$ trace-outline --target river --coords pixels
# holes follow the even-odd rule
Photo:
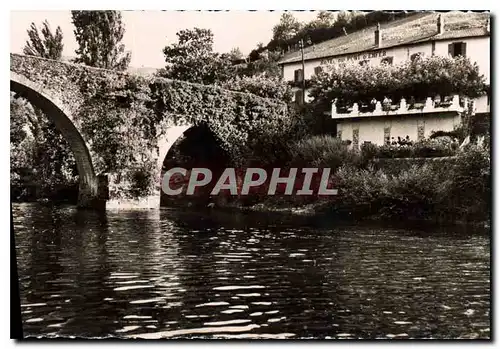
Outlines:
[[[12,204],[24,336],[66,337],[187,338],[325,338],[329,339],[422,338],[490,338],[490,232],[466,227],[438,227],[434,226],[406,227],[342,224],[324,219],[296,218],[272,215],[213,212],[193,212],[171,209],[98,213],[78,210],[71,206],[51,207],[34,204]]]

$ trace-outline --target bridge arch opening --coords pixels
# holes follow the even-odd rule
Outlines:
[[[95,174],[90,154],[87,146],[82,136],[72,120],[71,114],[66,109],[63,104],[37,84],[11,71],[10,82],[10,91],[16,93],[16,95],[24,98],[30,102],[33,106],[39,108],[55,125],[57,129],[67,141],[72,152],[75,160],[79,176],[78,207],[95,207],[98,202],[95,202],[98,195],[98,180]]]
[[[222,147],[219,139],[210,129],[206,123],[201,123],[193,126],[185,126],[183,130],[180,127],[176,138],[171,138],[169,150],[164,153],[163,158],[160,154],[161,168],[161,178],[163,179],[164,173],[169,169],[175,167],[180,167],[189,170],[196,167],[201,168],[207,168],[211,170],[213,174],[213,178],[218,178],[229,164],[230,157]],[[169,196],[161,192],[160,206],[177,206],[181,204],[198,205],[206,206],[211,199],[209,194],[212,188],[208,186],[201,190],[194,196],[188,197],[184,195],[174,196]]]

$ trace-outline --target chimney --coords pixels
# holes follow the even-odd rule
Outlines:
[[[381,40],[380,25],[381,24],[377,23],[377,27],[375,31],[375,43],[376,47],[380,47],[381,45]]]
[[[438,17],[437,21],[437,25],[438,35],[442,34],[444,31],[444,22],[442,16],[442,14],[439,14]]]

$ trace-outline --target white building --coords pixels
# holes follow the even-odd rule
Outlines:
[[[400,20],[369,28],[311,46],[304,49],[304,74],[302,74],[302,57],[300,51],[287,54],[279,63],[282,67],[283,78],[287,81],[295,81],[299,87],[303,75],[306,81],[326,65],[347,62],[375,65],[383,63],[396,64],[412,59],[416,55],[465,56],[478,64],[480,72],[485,76],[486,84],[490,84],[490,36],[489,13],[454,12],[440,13],[422,13]],[[332,106],[331,118],[337,121],[337,135],[343,139],[351,140],[356,147],[364,142],[383,144],[393,137],[410,137],[413,141],[429,136],[434,130],[450,131],[460,124],[460,112],[464,106],[456,96],[447,106],[435,108],[432,100],[428,98],[422,108],[408,110],[407,101],[403,100],[395,111],[383,111],[379,103],[374,112],[361,112],[356,104],[346,113],[338,112],[336,107]],[[475,113],[489,113],[489,98],[484,96],[474,101]],[[296,99],[302,99],[302,89],[296,88]],[[305,101],[311,101],[306,91]]]

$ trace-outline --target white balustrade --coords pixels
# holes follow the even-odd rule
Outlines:
[[[423,111],[424,109],[424,111],[428,111],[434,108],[433,101],[431,97],[427,97],[425,103]]]
[[[331,117],[335,119],[336,118],[355,117],[353,116],[364,117],[387,115],[414,114],[419,113],[427,113],[447,111],[461,111],[462,109],[467,107],[467,98],[464,98],[465,102],[463,107],[460,106],[460,97],[457,95],[452,95],[451,104],[447,103],[442,103],[434,104],[432,97],[427,97],[423,106],[423,108],[415,108],[415,104],[423,104],[413,102],[411,105],[407,103],[407,99],[403,98],[399,101],[399,109],[393,110],[383,110],[382,102],[377,100],[375,104],[375,109],[371,111],[360,111],[360,106],[358,103],[354,103],[350,112],[340,111],[342,112],[337,112],[337,98],[332,102],[331,111]],[[444,101],[444,97],[440,100]],[[373,102],[369,103],[373,106]]]
[[[359,112],[359,110],[358,103],[354,103],[352,109],[351,113],[354,114],[358,114]]]
[[[403,97],[400,101],[400,106],[399,110],[404,111],[405,111],[409,108],[408,107],[406,103],[406,101]]]

